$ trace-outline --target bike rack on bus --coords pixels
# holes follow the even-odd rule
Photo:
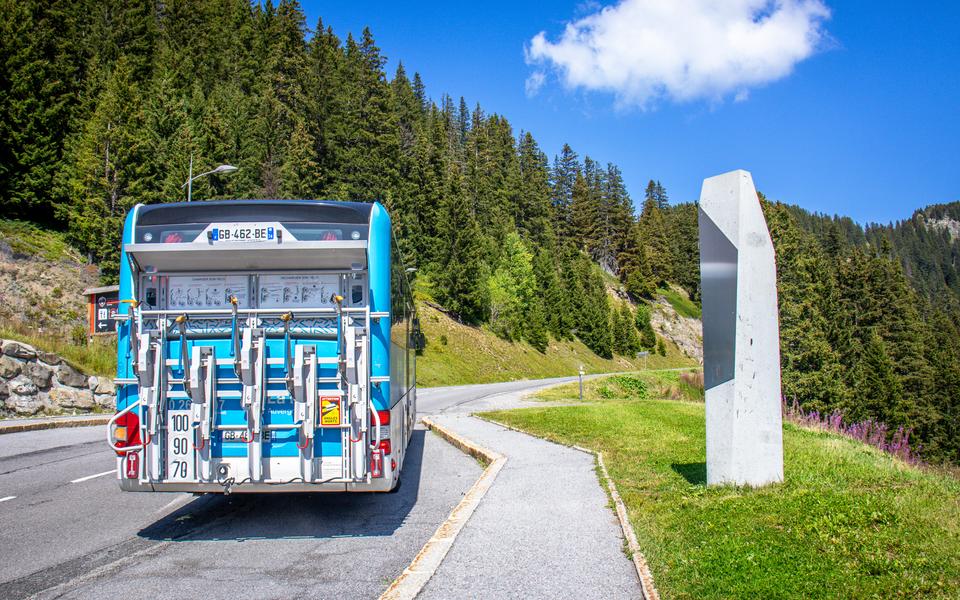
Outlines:
[[[319,393],[337,394],[341,400],[341,423],[342,461],[341,482],[371,481],[369,451],[377,451],[381,438],[381,425],[370,391],[368,344],[371,319],[369,307],[346,308],[342,306],[342,297],[336,296],[334,308],[304,310],[307,315],[335,315],[337,323],[337,376],[318,378],[318,366],[325,361],[316,356],[316,346],[297,345],[292,356],[290,350],[290,311],[274,309],[254,309],[240,310],[232,297],[230,310],[201,309],[174,317],[169,310],[144,310],[138,305],[133,306],[130,335],[136,337],[136,378],[140,386],[140,397],[136,403],[116,414],[111,423],[137,406],[145,405],[147,410],[141,422],[141,445],[124,451],[145,450],[140,481],[144,483],[164,481],[162,455],[166,407],[170,385],[182,384],[184,393],[190,400],[194,437],[195,476],[200,482],[217,480],[211,470],[210,440],[214,431],[243,430],[249,437],[240,438],[248,443],[249,481],[264,481],[262,470],[262,436],[276,429],[298,429],[302,477],[305,482],[313,480],[315,427],[319,411]],[[247,414],[247,425],[233,426],[217,423],[217,362],[232,366],[241,386],[241,403]],[[217,360],[213,347],[195,345],[187,352],[189,336],[187,321],[225,317],[232,318],[231,337],[232,359]],[[263,425],[262,420],[267,394],[267,383],[286,383],[294,402],[295,416],[293,425]],[[262,317],[278,317],[284,324],[284,358],[266,360],[265,353],[267,331],[259,324]],[[167,360],[165,349],[172,327],[177,327],[181,344],[179,359]],[[267,379],[266,367],[282,360],[285,371],[282,380]],[[145,318],[156,319],[156,334],[143,330]],[[337,390],[319,390],[320,381],[337,384]],[[175,379],[168,374],[171,367],[180,367],[183,376]],[[374,440],[368,447],[363,441],[370,429]],[[247,317],[241,326],[240,315]]]

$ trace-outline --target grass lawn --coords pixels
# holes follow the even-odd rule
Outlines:
[[[555,441],[601,450],[625,504],[657,586],[664,598],[889,598],[893,597],[960,598],[960,482],[951,476],[910,467],[866,445],[831,434],[784,425],[785,483],[758,489],[705,486],[704,404],[661,397],[690,397],[678,373],[656,372],[588,382],[583,404],[485,413],[485,417]],[[576,384],[541,392],[543,400],[577,400]]]

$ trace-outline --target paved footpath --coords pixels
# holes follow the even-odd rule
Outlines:
[[[430,416],[435,421],[474,442],[508,457],[506,464],[453,545],[442,564],[418,597],[429,599],[472,598],[558,598],[593,599],[642,598],[642,594],[634,566],[623,552],[624,542],[620,526],[597,477],[593,455],[522,434],[471,416],[470,412],[534,405],[522,399],[523,392],[510,392],[455,405]]]

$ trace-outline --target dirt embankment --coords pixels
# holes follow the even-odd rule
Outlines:
[[[0,227],[0,323],[17,329],[26,328],[40,333],[69,332],[78,326],[87,326],[86,300],[82,293],[85,288],[97,286],[99,282],[99,272],[96,266],[87,265],[79,253],[65,244],[54,234],[30,227],[16,228]]]

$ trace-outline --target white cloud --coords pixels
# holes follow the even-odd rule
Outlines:
[[[527,78],[525,85],[525,90],[528,97],[531,97],[536,95],[544,84],[547,76],[541,71],[536,71]]]
[[[796,64],[812,55],[826,38],[822,23],[830,17],[830,11],[821,0],[622,0],[618,5],[606,7],[568,24],[558,40],[549,41],[544,31],[537,34],[526,49],[527,62],[538,67],[526,82],[527,94],[535,94],[544,83],[546,70],[553,68],[567,87],[614,92],[619,103],[645,107],[662,98],[683,101],[702,99],[714,101],[733,95],[736,101],[747,100],[750,89],[782,78],[790,74]]]

